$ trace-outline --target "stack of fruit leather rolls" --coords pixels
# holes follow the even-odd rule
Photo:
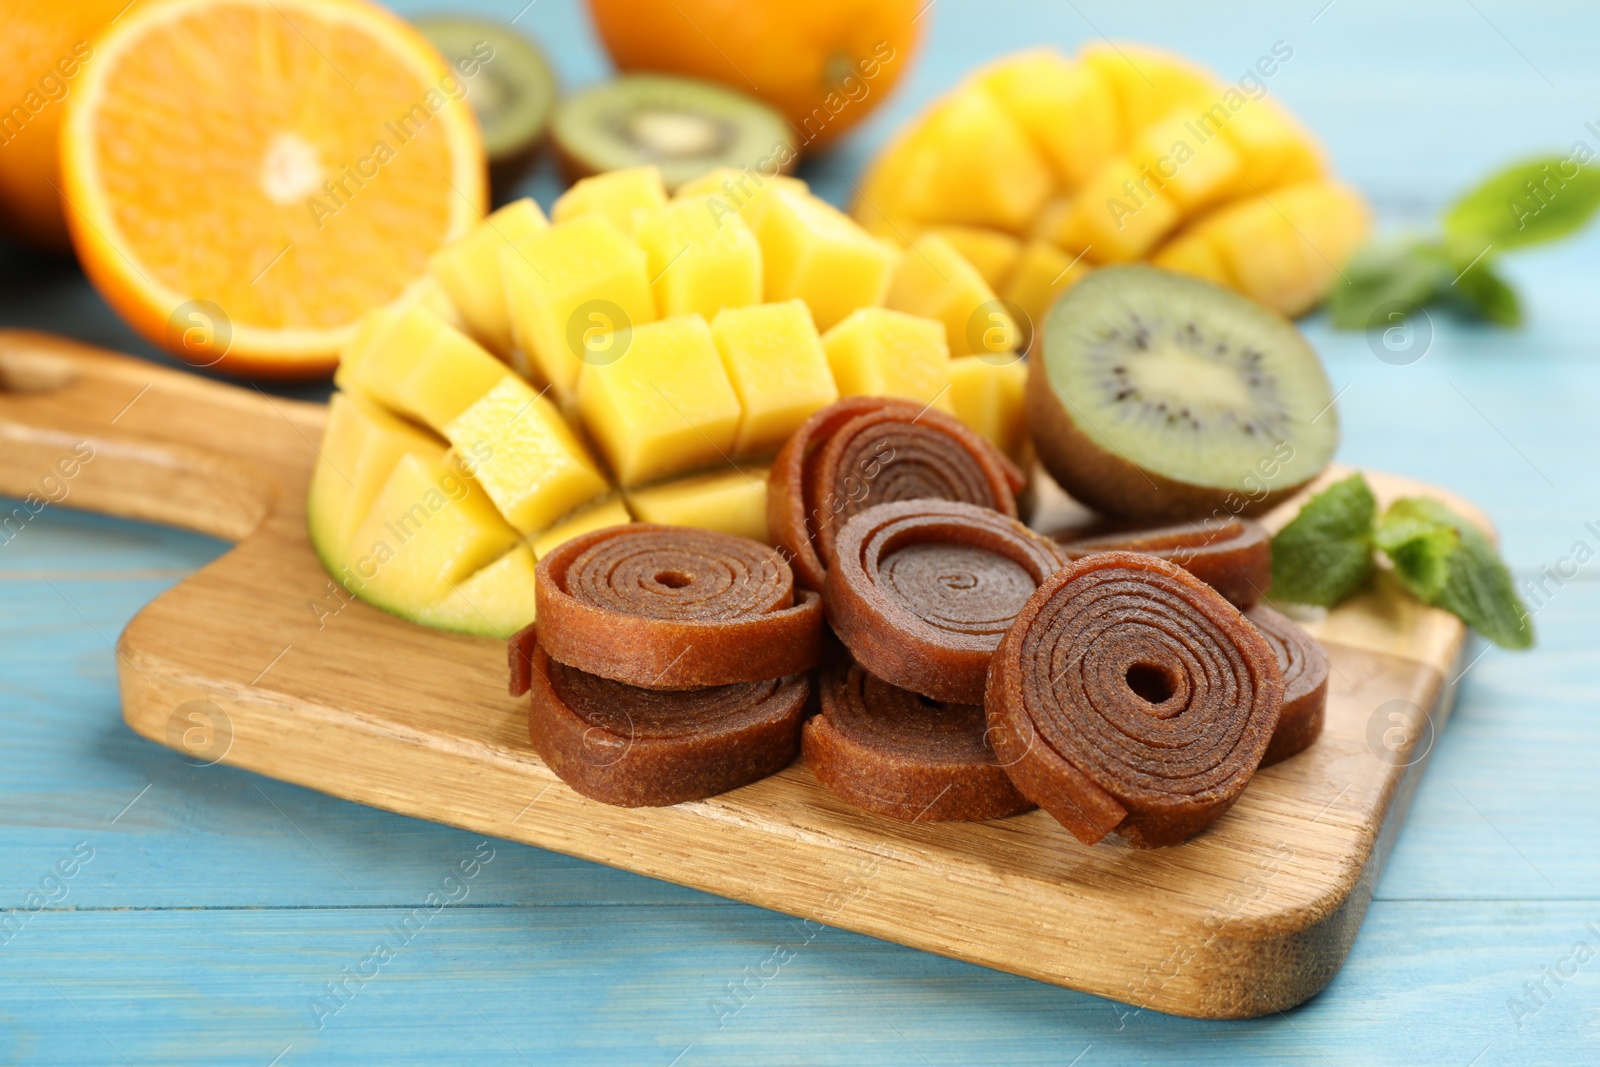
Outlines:
[[[1024,487],[1024,476],[1004,454],[966,426],[930,406],[886,397],[849,396],[822,409],[801,425],[780,450],[770,472],[767,502],[769,536],[790,556],[801,584],[821,590],[841,526],[860,511],[877,504],[916,499],[960,500],[1015,518],[1018,513],[1016,495]]]
[[[829,670],[822,685],[822,712],[807,724],[804,737],[805,760],[825,785],[850,804],[900,819],[988,819],[1023,811],[1032,805],[1009,781],[990,746],[981,707],[989,659],[1034,589],[1066,562],[1055,545],[1001,512],[961,502],[921,499],[869,506],[843,522],[822,592],[829,620],[849,654]]]
[[[749,539],[695,528],[635,524],[604,528],[566,541],[539,561],[536,577],[537,623],[511,639],[512,695],[530,694],[530,735],[535,750],[561,779],[584,796],[620,806],[661,806],[712,796],[764,778],[794,761],[810,692],[807,673],[822,658],[823,616],[819,594],[795,588],[794,574],[779,552]]]

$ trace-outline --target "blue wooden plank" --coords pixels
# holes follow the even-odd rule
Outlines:
[[[1325,994],[1291,1014],[1240,1022],[1196,1021],[1127,1010],[1110,1002],[834,930],[810,934],[782,915],[736,906],[584,909],[474,906],[477,890],[504,876],[498,855],[465,883],[465,901],[426,915],[390,909],[84,911],[41,915],[11,942],[0,978],[0,1060],[22,1064],[189,1063],[214,1065],[318,1062],[672,1064],[1070,1064],[1233,1064],[1414,1065],[1590,1062],[1600,959],[1581,965],[1569,953],[1578,941],[1600,951],[1600,902],[1388,902],[1375,905],[1349,962]],[[474,849],[469,843],[438,858],[435,883]]]

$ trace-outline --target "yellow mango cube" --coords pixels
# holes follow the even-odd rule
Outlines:
[[[982,85],[968,85],[934,107],[925,120],[896,193],[895,208],[914,219],[988,226],[1022,234],[1056,185],[1054,173],[1025,131]]]
[[[1312,307],[1324,296],[1340,268],[1364,242],[1372,225],[1370,209],[1356,192],[1332,182],[1315,181],[1279,188],[1264,196],[1252,196],[1229,204],[1196,223],[1193,231],[1208,241],[1239,292],[1288,316],[1297,316]]]
[[[1091,67],[1070,61],[1052,49],[1040,49],[1004,60],[979,79],[1029,135],[1039,151],[1051,162],[1063,187],[1071,190],[1081,185],[1121,147],[1124,137],[1116,97],[1103,77]]]
[[[633,327],[614,338],[619,356],[609,363],[583,363],[577,382],[577,408],[623,487],[630,487],[660,477],[728,461],[740,418],[740,404],[725,371],[707,323],[698,315],[687,315]]]
[[[535,620],[535,558],[527,543],[518,543],[511,550],[459,583],[442,599],[421,609],[416,615],[417,621],[437,628],[505,640]]]
[[[759,169],[724,167],[717,167],[677,188],[676,199],[706,196],[712,198],[711,206],[721,218],[734,211],[753,229],[767,190],[774,188],[784,188],[796,195],[809,195],[809,186],[804,180],[786,175],[765,175]]]
[[[445,446],[408,423],[403,422],[360,394],[337,392],[330,398],[327,422],[308,496],[308,523],[313,544],[331,571],[335,560],[342,558],[358,525],[365,519],[373,503],[401,457],[412,453],[442,462]]]
[[[500,259],[501,248],[521,248],[549,225],[542,211],[531,198],[523,198],[494,211],[459,239],[434,254],[429,263],[429,273],[434,277],[466,325],[466,332],[504,359],[510,355],[514,341]]]
[[[950,359],[945,327],[937,321],[883,308],[864,308],[853,313],[822,336],[823,343],[840,395],[879,395],[900,397],[950,410],[948,393]]]
[[[1016,351],[1022,340],[1017,324],[980,273],[941,234],[930,232],[917,239],[901,260],[893,278],[885,304],[888,308],[939,321],[944,325],[949,353],[955,355]]]
[[[1226,117],[1213,112],[1196,121],[1208,132],[1218,127],[1243,159],[1239,193],[1265,192],[1277,186],[1304,182],[1322,176],[1326,170],[1319,147],[1291,116],[1270,99],[1254,99]]]
[[[1176,55],[1157,49],[1124,43],[1096,42],[1085,47],[1080,55],[1084,64],[1100,76],[1111,89],[1117,101],[1123,132],[1130,137],[1158,120],[1182,102],[1198,99],[1209,101],[1220,100],[1223,90],[1210,75]]]
[[[516,377],[508,375],[444,428],[444,433],[465,466],[509,523],[526,536],[543,530],[577,506],[605,493],[608,487],[606,481],[554,404]]]
[[[829,204],[787,187],[769,184],[762,194],[752,226],[762,251],[765,299],[773,303],[797,298],[805,301],[819,330],[829,329],[856,308],[882,304],[898,254]]]
[[[520,538],[499,514],[487,496],[447,455],[427,456],[411,453],[401,456],[351,540],[346,562],[337,575],[356,595],[387,610],[410,617],[447,596],[456,584],[509,551]]]
[[[1021,310],[1023,318],[1017,323],[1022,335],[1021,348],[1025,350],[1042,327],[1048,312],[1060,295],[1092,270],[1082,255],[1069,255],[1047,241],[1032,241],[1022,251],[1007,283],[1001,292],[1002,298]]]
[[[591,354],[590,348],[613,331],[653,321],[656,316],[644,251],[602,214],[587,214],[551,226],[521,247],[502,249],[502,265],[516,344],[526,352],[543,383],[550,384],[559,400],[570,398],[584,362],[609,356]]]
[[[950,395],[955,416],[1013,459],[1020,457],[1029,440],[1024,405],[1027,365],[1021,358],[1003,364],[977,355],[952,360],[950,366]]]
[[[370,336],[368,349],[344,367],[336,378],[340,384],[370,395],[396,411],[441,432],[446,425],[499,381],[512,375],[508,367],[464,335],[418,304],[401,309],[388,329]]]
[[[1141,259],[1176,227],[1183,217],[1179,206],[1161,191],[1161,183],[1152,170],[1141,170],[1124,155],[1107,163],[1083,188],[1073,203],[1073,209],[1064,225],[1070,227],[1073,243],[1081,243],[1090,259],[1097,263],[1120,263]]]
[[[1001,288],[1015,264],[1023,244],[1019,239],[1007,233],[984,227],[950,225],[929,227],[923,232],[936,234],[950,243],[960,255],[977,269],[989,286],[997,291]]]
[[[1130,161],[1135,167],[1160,179],[1162,191],[1187,213],[1192,213],[1231,194],[1240,184],[1243,171],[1242,157],[1229,140],[1214,133],[1208,134],[1194,120],[1203,114],[1205,104],[1194,102],[1179,107],[1141,132],[1130,148]]]
[[[695,312],[709,319],[726,307],[739,307],[760,302],[763,290],[761,249],[749,228],[736,212],[717,210],[721,202],[712,196],[681,198],[637,215],[635,237],[646,256],[658,315],[663,318]]]
[[[734,455],[757,455],[775,452],[809,415],[837,399],[838,393],[819,335],[805,302],[796,300],[723,310],[711,324],[712,334],[724,368],[742,410],[732,449]]]
[[[704,528],[767,542],[766,505],[769,472],[767,468],[736,468],[694,476],[627,493],[629,506],[639,521]]]
[[[1200,278],[1222,286],[1234,288],[1236,284],[1228,267],[1207,235],[1203,226],[1189,229],[1177,235],[1162,246],[1151,256],[1150,261],[1155,266]]]
[[[612,496],[604,500],[578,509],[531,541],[535,558],[541,558],[566,541],[586,533],[612,526],[630,523],[633,519],[620,496]]]
[[[635,212],[654,210],[667,203],[667,195],[659,169],[652,165],[607,172],[578,180],[552,204],[551,220],[558,224],[588,214],[600,214],[607,218],[625,234],[634,234]]]

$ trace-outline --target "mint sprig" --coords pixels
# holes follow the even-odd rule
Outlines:
[[[1374,548],[1387,555],[1401,584],[1422,602],[1450,611],[1496,644],[1513,650],[1531,647],[1535,638],[1529,614],[1515,589],[1510,573],[1483,531],[1436,500],[1416,497],[1398,499],[1378,518],[1376,500],[1363,476],[1357,473],[1316,494],[1272,540],[1273,598],[1333,608],[1354,593],[1372,573]]]
[[[1436,501],[1423,498],[1402,498],[1387,508],[1374,533],[1376,544],[1390,558],[1402,583],[1421,600],[1454,613],[1497,645],[1521,650],[1533,646],[1534,634],[1528,612],[1516,591],[1509,571],[1481,530]]]
[[[1330,320],[1340,329],[1388,329],[1398,317],[1425,306],[1441,304],[1495,325],[1516,326],[1522,321],[1521,304],[1515,292],[1494,267],[1499,252],[1559,239],[1583,228],[1600,208],[1600,169],[1586,168],[1575,157],[1523,160],[1496,173],[1458,199],[1443,215],[1440,232],[1368,246],[1356,255],[1344,272],[1347,283],[1335,286],[1329,296]]]
[[[1376,501],[1363,476],[1358,473],[1333,485],[1314,496],[1272,540],[1272,596],[1281,599],[1333,608],[1364,583],[1372,570],[1373,529],[1377,511]]]

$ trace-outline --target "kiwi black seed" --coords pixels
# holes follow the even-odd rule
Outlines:
[[[1330,383],[1318,356],[1291,321],[1231,291],[1194,278],[1144,266],[1102,268],[1066,292],[1051,309],[1030,363],[1027,404],[1030,430],[1041,463],[1069,494],[1095,510],[1117,518],[1179,521],[1211,515],[1260,514],[1326,468],[1338,444],[1338,417]]]
[[[718,85],[691,79],[653,74],[631,74],[573,93],[557,107],[550,132],[570,181],[596,173],[649,164],[658,166],[669,191],[717,167],[758,170],[767,175],[790,171],[798,160],[796,134],[780,114],[765,104]]]
[[[489,163],[491,184],[496,200],[504,199],[533,162],[557,95],[556,81],[547,59],[533,42],[506,24],[480,19],[441,15],[418,18],[414,24],[433,44],[467,86],[468,99],[480,123]]]

